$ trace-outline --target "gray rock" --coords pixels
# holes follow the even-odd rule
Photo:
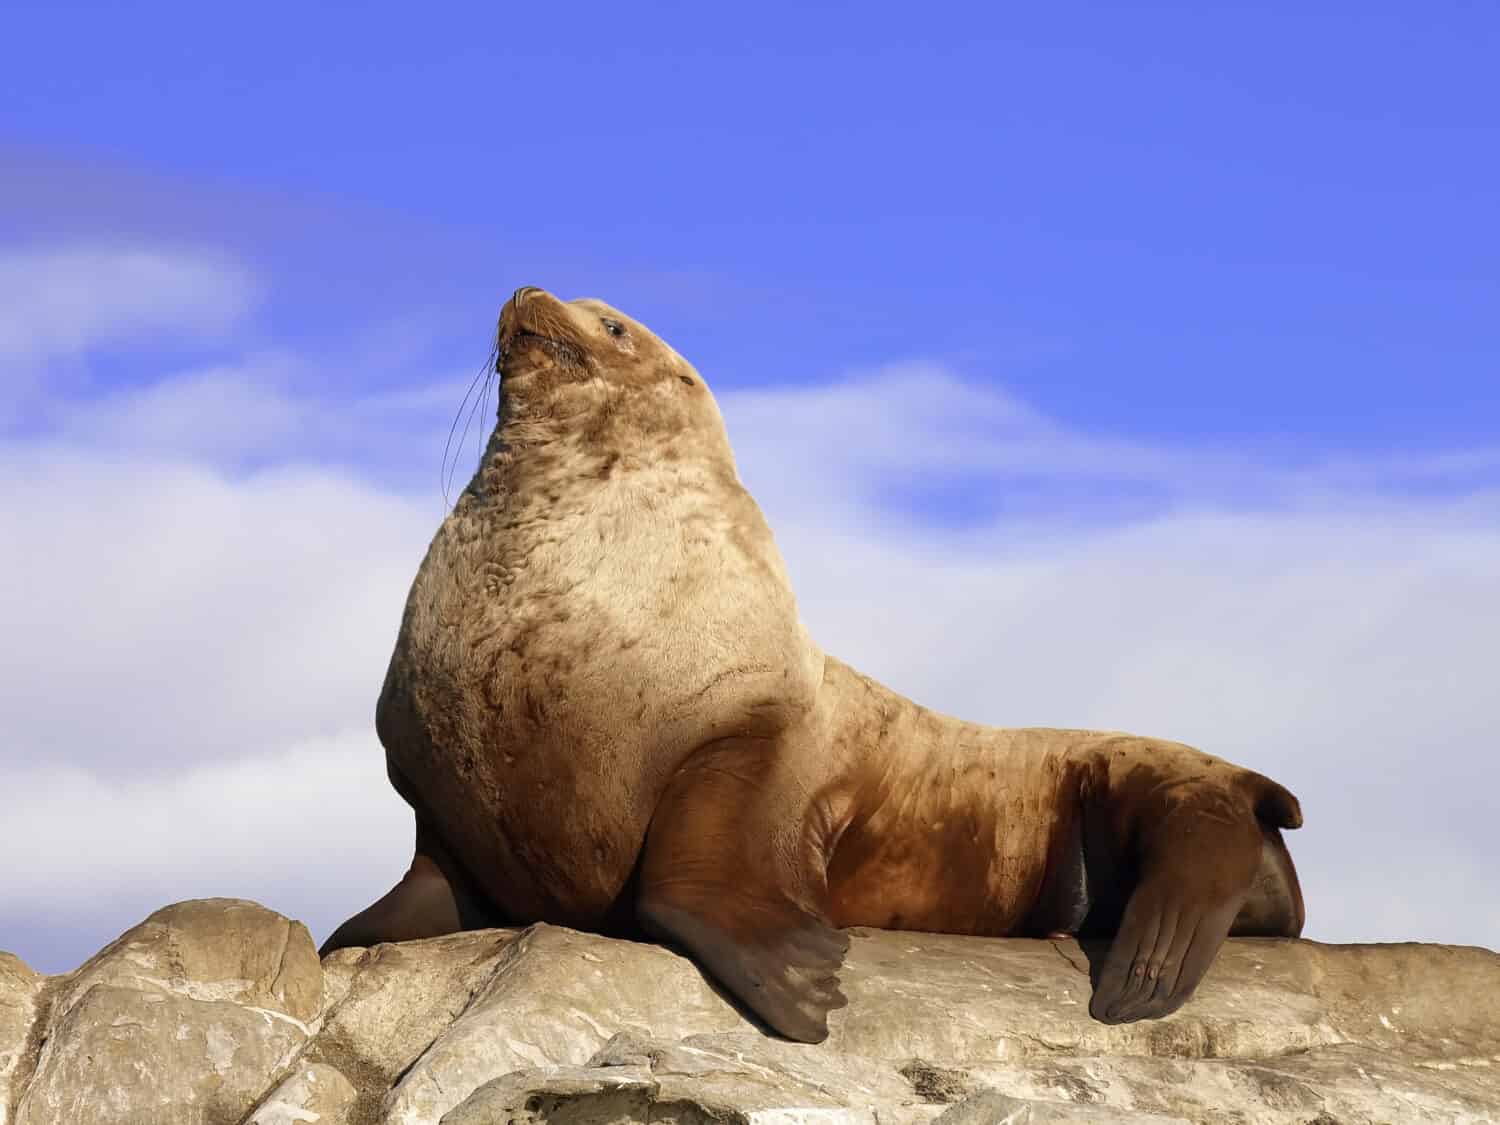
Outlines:
[[[460,1105],[470,1115],[517,1113],[539,1098],[564,1106],[688,1106],[701,1113],[879,1111],[881,1120],[930,1120],[947,1107],[992,1091],[1015,1100],[1036,1121],[1108,1117],[1154,1120],[1306,1122],[1327,1114],[1342,1122],[1377,1121],[1396,1111],[1415,1121],[1483,1120],[1500,1095],[1500,1021],[1485,1004],[1454,1005],[1452,997],[1500,995],[1500,958],[1485,950],[1408,946],[1332,947],[1310,942],[1239,940],[1230,943],[1192,1004],[1168,1020],[1109,1028],[1087,1017],[1088,961],[1076,942],[994,941],[935,935],[857,932],[845,977],[850,1006],[835,1014],[830,1041],[814,1048],[773,1039],[709,1001],[695,966],[661,950],[540,927],[527,935],[525,986],[504,968],[387,1102],[387,1122],[433,1122]],[[590,952],[599,959],[593,989],[578,991],[577,961]],[[682,997],[672,1012],[648,1012],[664,996]],[[628,1033],[587,1054],[607,1031]],[[686,1011],[720,1025],[695,1030]],[[547,996],[548,1009],[536,1011],[535,997]]]
[[[468,1008],[476,993],[489,986],[501,958],[519,931],[496,930],[462,934],[425,941],[380,945],[368,950],[345,949],[331,954],[324,963],[327,1005],[320,1033],[304,1055],[305,1060],[329,1063],[353,1081],[357,1094],[352,1120],[367,1122],[377,1118],[380,1105],[400,1075]]]
[[[934,1119],[934,1125],[1112,1125],[1191,1125],[1188,1119],[1147,1114],[1115,1108],[1102,1109],[1059,1102],[1025,1100],[986,1090],[966,1098]]]
[[[323,976],[307,929],[255,904],[231,900],[206,900],[167,907],[125,934],[75,972],[52,982],[37,1068],[17,1106],[16,1125],[114,1125],[236,1125],[272,1081],[288,1067],[310,1037],[321,1006]]]
[[[204,899],[173,904],[158,911],[111,943],[78,969],[60,979],[54,1014],[64,1013],[89,989],[100,983],[172,992],[197,1000],[231,1002],[305,1025],[317,1017],[323,1004],[322,971],[307,928],[253,902],[233,899]]]
[[[1332,1012],[1316,991],[1325,971],[1316,943],[1241,938],[1227,944],[1200,990],[1184,1011],[1168,1019],[1110,1026],[1092,1020],[1086,1011],[1091,991],[1088,959],[1075,941],[987,940],[944,935],[856,930],[844,979],[849,1005],[832,1018],[830,1040],[841,1053],[893,1059],[916,1057],[937,1060],[1014,1060],[1053,1055],[1163,1055],[1175,1057],[1261,1057],[1343,1042],[1342,1018],[1363,1018],[1363,1009],[1348,1001]]]
[[[10,1125],[14,1104],[19,1098],[20,1089],[28,1078],[35,1063],[35,1045],[32,1041],[32,1031],[38,1015],[38,1003],[44,979],[10,953],[0,953],[0,1125]]]
[[[539,924],[508,942],[490,981],[412,1067],[386,1100],[386,1120],[399,1123],[434,1122],[484,1082],[522,1068],[582,1064],[612,1036],[622,1030],[677,1040],[696,1033],[746,1028],[746,1020],[708,984],[693,963],[657,945],[609,939]]]
[[[441,1125],[519,1125],[607,1123],[614,1125],[792,1125],[799,1123],[825,1125],[903,1125],[931,1119],[929,1112],[913,1117],[897,1108],[851,1105],[826,1092],[778,1088],[775,1074],[756,1076],[744,1070],[700,1069],[690,1076],[674,1072],[671,1067],[628,1065],[608,1067],[549,1067],[524,1070],[488,1082],[441,1118]]]
[[[357,1100],[357,1091],[342,1073],[327,1064],[314,1062],[300,1065],[267,1096],[246,1121],[246,1125],[348,1125]]]
[[[0,1125],[293,1125],[460,1125],[609,1122],[865,1125],[971,1125],[978,1122],[1188,1122],[1228,1125],[1367,1125],[1389,1122],[1476,1123],[1500,1119],[1500,955],[1482,949],[1411,945],[1326,946],[1304,941],[1231,940],[1188,1007],[1159,1022],[1108,1028],[1088,1018],[1088,956],[1076,943],[856,931],[843,981],[851,1004],[834,1015],[829,1040],[814,1046],[772,1038],[724,999],[691,961],[659,946],[614,940],[549,926],[480,932],[333,954],[320,970],[305,929],[251,903],[219,901],[181,904],[155,914],[71,975],[45,979],[0,955],[0,1114]]]
[[[86,1121],[96,1125],[134,1125],[138,1122],[235,1125],[305,1040],[305,1033],[229,1002],[194,1000],[180,995],[99,984],[89,989],[51,1029],[36,1076],[21,1104],[16,1125],[53,1125]]]
[[[488,1082],[441,1118],[441,1125],[536,1125],[543,1122],[590,1122],[646,1123],[660,1106],[658,1084],[646,1067],[599,1068],[549,1067],[521,1071]]]

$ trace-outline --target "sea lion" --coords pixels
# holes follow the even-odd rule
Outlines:
[[[828,1012],[845,1002],[836,982],[851,925],[986,935],[1112,934],[1089,1010],[1106,1023],[1164,1016],[1185,1002],[1228,933],[1297,936],[1305,915],[1296,873],[1279,831],[1302,823],[1297,799],[1272,780],[1180,744],[1101,731],[985,728],[924,709],[822,652],[804,630],[771,530],[740,480],[716,401],[695,368],[639,323],[597,300],[565,302],[529,286],[506,301],[498,326],[499,414],[478,470],[437,532],[412,586],[376,714],[392,784],[416,811],[416,853],[410,871],[387,896],[337,929],[322,951],[498,924],[543,921],[612,932],[632,925],[682,948],[776,1032],[807,1042],[826,1037]]]

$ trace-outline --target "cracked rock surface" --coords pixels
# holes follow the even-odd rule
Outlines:
[[[850,1006],[834,1014],[828,1041],[812,1047],[771,1037],[744,1016],[686,959],[660,946],[609,939],[544,925],[335,952],[320,966],[306,928],[254,903],[220,899],[181,903],[156,912],[72,973],[46,978],[0,953],[0,1125],[482,1125],[699,1123],[873,1125],[1077,1122],[1369,1125],[1379,1122],[1500,1122],[1500,955],[1480,948],[1419,945],[1328,946],[1306,941],[1231,939],[1187,1008],[1163,1021],[1108,1027],[1088,1018],[1090,955],[1072,941],[1002,940],[856,930],[843,979]]]

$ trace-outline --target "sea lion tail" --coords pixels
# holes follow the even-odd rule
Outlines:
[[[1261,822],[1275,828],[1296,829],[1303,825],[1303,816],[1298,799],[1285,787],[1263,775],[1251,773],[1251,779],[1255,814]]]

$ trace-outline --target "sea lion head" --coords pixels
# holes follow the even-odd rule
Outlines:
[[[501,377],[501,422],[508,414],[523,424],[548,423],[598,443],[648,435],[658,439],[689,434],[707,435],[712,446],[727,449],[721,414],[702,378],[689,362],[642,324],[600,300],[589,298],[563,301],[538,287],[518,288],[501,310],[497,332],[496,369]]]

